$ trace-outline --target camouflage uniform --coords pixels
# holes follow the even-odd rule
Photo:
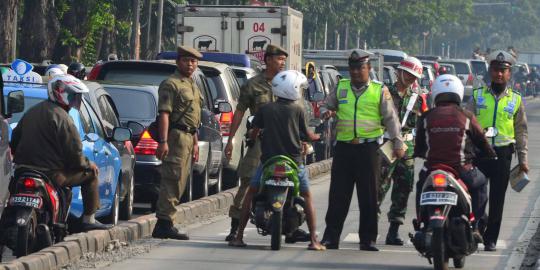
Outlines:
[[[390,164],[383,162],[382,174],[378,188],[378,195],[379,212],[380,214],[380,207],[389,188],[393,179],[393,184],[391,198],[392,203],[389,211],[387,215],[389,222],[394,223],[403,224],[406,212],[409,195],[413,189],[414,179],[414,159],[411,158],[414,150],[414,140],[409,140],[412,136],[406,134],[411,134],[411,130],[416,126],[417,116],[420,115],[422,106],[422,98],[418,96],[412,111],[409,114],[406,124],[402,128],[402,134],[404,141],[408,148],[404,159],[397,160],[394,164]],[[408,88],[405,95],[401,96],[395,84],[388,87],[392,97],[396,110],[399,114],[400,122],[402,122],[407,110],[407,106],[411,96],[415,90]]]
[[[158,107],[158,111],[170,113],[169,118],[168,146],[170,151],[165,157],[161,166],[161,176],[160,189],[157,203],[156,216],[159,219],[166,220],[174,222],[176,211],[175,206],[179,204],[179,200],[186,186],[186,182],[189,175],[192,158],[194,132],[200,124],[201,113],[203,101],[200,91],[192,78],[187,78],[181,75],[178,70],[170,77],[161,83],[158,92],[159,96]],[[180,126],[189,129],[191,132],[174,127]]]

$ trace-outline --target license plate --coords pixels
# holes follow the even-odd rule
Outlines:
[[[457,196],[457,194],[453,192],[448,192],[441,191],[437,192],[424,192],[421,194],[420,205],[457,205],[458,194]]]
[[[20,194],[10,197],[9,201],[9,205],[14,206],[23,206],[37,208],[41,208],[42,204],[42,200],[40,197],[29,195],[18,195]]]
[[[265,181],[265,185],[272,186],[290,187],[294,186],[294,183],[290,181],[286,180],[277,181],[273,179],[270,179]]]

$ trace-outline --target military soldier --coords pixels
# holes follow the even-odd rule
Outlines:
[[[327,97],[326,103],[321,112],[325,118],[337,116],[337,140],[332,166],[328,208],[325,220],[327,225],[322,242],[329,249],[339,249],[339,242],[344,222],[348,212],[355,183],[360,211],[360,224],[359,233],[361,250],[378,251],[374,244],[377,237],[377,186],[381,173],[381,162],[378,150],[383,135],[386,129],[389,138],[393,143],[394,155],[399,158],[404,157],[403,143],[400,133],[400,126],[399,119],[395,111],[390,92],[381,83],[370,80],[369,74],[371,67],[369,60],[370,53],[363,50],[355,49],[349,57],[350,80],[344,79],[339,82],[337,89]]]
[[[191,47],[179,46],[176,63],[177,67],[176,72],[160,84],[158,91],[159,97],[158,106],[159,116],[158,125],[160,137],[159,144],[155,155],[162,160],[160,190],[158,197],[156,213],[158,220],[152,234],[153,238],[168,238],[182,240],[189,240],[188,236],[180,232],[173,226],[176,212],[176,206],[186,186],[186,182],[190,172],[191,162],[198,159],[198,146],[197,129],[200,124],[201,111],[203,102],[200,91],[191,77],[193,73],[197,68],[198,62],[203,55]]]
[[[467,105],[467,109],[475,114],[482,128],[493,130],[496,136],[488,139],[497,154],[497,160],[479,160],[478,167],[489,179],[489,211],[486,231],[483,236],[484,240],[485,251],[495,251],[496,244],[501,226],[505,195],[509,180],[512,155],[516,150],[520,169],[527,174],[529,170],[527,156],[528,150],[527,146],[528,140],[527,121],[522,97],[508,85],[511,79],[511,66],[517,61],[510,53],[500,50],[492,52],[488,57],[491,85],[474,90],[472,98]]]
[[[378,199],[379,208],[393,180],[391,199],[392,203],[387,216],[390,223],[390,225],[386,240],[386,245],[403,245],[403,241],[400,237],[398,233],[399,226],[403,224],[405,217],[409,195],[413,189],[414,179],[414,160],[412,157],[414,147],[414,143],[412,129],[416,127],[417,116],[421,115],[422,99],[417,91],[411,87],[416,80],[422,77],[423,69],[422,64],[416,57],[408,57],[401,62],[397,69],[398,82],[388,87],[391,95],[402,126],[402,136],[407,147],[406,158],[397,160],[392,164],[384,164],[380,181]]]
[[[272,92],[272,88],[271,81],[276,74],[284,70],[288,54],[286,50],[276,45],[269,44],[266,48],[264,58],[266,69],[246,82],[241,89],[239,101],[234,114],[230,132],[229,140],[225,148],[225,153],[228,159],[232,157],[233,148],[232,139],[235,135],[247,108],[253,116],[257,113],[260,107],[274,100]],[[245,196],[249,187],[250,180],[253,176],[259,164],[261,155],[260,141],[257,139],[249,147],[238,168],[238,175],[240,178],[240,186],[234,199],[234,203],[230,208],[229,215],[231,218],[231,229],[229,234],[225,240],[230,241],[234,239],[239,225],[239,220],[241,213],[241,207]],[[302,240],[309,241],[309,236],[304,232]]]

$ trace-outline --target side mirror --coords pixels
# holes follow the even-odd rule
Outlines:
[[[323,121],[321,119],[317,118],[313,118],[312,120],[311,118],[308,125],[311,127],[317,127],[323,123]]]
[[[24,111],[24,95],[23,91],[19,90],[18,91],[14,91],[9,93],[7,97],[7,115],[10,116],[15,113],[19,113]]]
[[[126,127],[131,130],[133,136],[140,136],[144,131],[144,126],[141,124],[137,122],[132,121],[128,121]]]
[[[319,102],[324,101],[325,97],[325,94],[322,92],[317,92],[313,94],[312,101],[317,102]]]
[[[230,103],[229,102],[220,100],[221,101],[217,101],[215,107],[215,113],[225,113],[232,112],[232,107]]]
[[[112,137],[114,141],[122,142],[126,141],[131,140],[132,134],[132,133],[131,129],[127,128],[120,127],[116,127],[113,129],[113,133]]]
[[[99,135],[98,135],[95,133],[89,133],[85,135],[84,139],[87,141],[92,142],[97,142],[95,141],[99,140]]]

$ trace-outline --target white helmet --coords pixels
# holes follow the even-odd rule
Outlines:
[[[423,70],[423,66],[421,62],[421,61],[414,57],[410,56],[408,56],[408,57],[401,61],[397,69],[400,69],[405,71],[411,74],[419,79],[422,77]]]
[[[69,74],[67,73],[68,69],[68,66],[64,64],[59,64],[58,66],[64,74]]]
[[[272,90],[274,95],[281,98],[294,101],[298,100],[301,96],[303,89],[307,88],[308,84],[306,76],[300,72],[295,70],[287,70],[279,73],[273,78],[272,83]]]
[[[78,108],[80,104],[82,96],[82,93],[85,93],[89,92],[88,87],[75,77],[71,75],[67,75],[58,75],[54,77],[49,81],[48,86],[48,96],[49,100],[64,106],[74,107]]]
[[[432,86],[432,91],[431,95],[432,97],[432,101],[435,101],[438,95],[447,93],[451,93],[456,94],[459,98],[460,103],[463,99],[464,91],[464,87],[460,79],[453,75],[449,74],[445,74],[437,77],[434,82]]]
[[[66,73],[63,73],[61,69],[57,68],[51,68],[46,71],[45,76],[53,77],[59,75],[63,75]]]

